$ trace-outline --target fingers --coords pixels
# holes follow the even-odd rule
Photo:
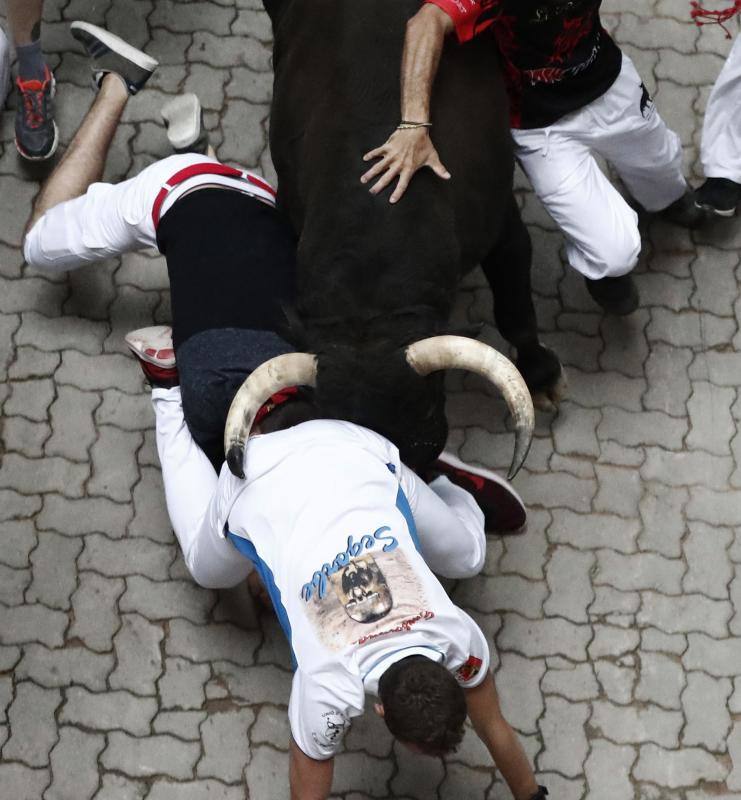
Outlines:
[[[385,155],[387,151],[387,145],[385,144],[380,147],[370,151],[363,156],[363,161],[368,161]]]
[[[444,165],[442,163],[437,157],[428,162],[428,165],[438,177],[447,180],[451,179],[451,175]]]
[[[390,198],[390,203],[394,204],[402,198],[414,174],[415,170],[407,168],[401,172],[397,185]]]
[[[365,184],[366,183],[390,167],[391,160],[391,156],[386,156],[375,164],[365,173],[361,177],[361,183]]]
[[[385,173],[369,190],[371,194],[376,195],[385,189],[394,179],[401,172],[401,165],[391,165]]]

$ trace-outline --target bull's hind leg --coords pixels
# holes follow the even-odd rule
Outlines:
[[[532,258],[532,247],[529,234],[521,218],[513,195],[501,238],[492,252],[482,260],[482,267],[493,292],[495,321],[502,336],[517,349],[517,366],[531,391],[535,405],[542,410],[552,410],[560,402],[565,384],[561,365],[555,353],[541,344],[538,339],[536,315],[532,299],[530,274]]]

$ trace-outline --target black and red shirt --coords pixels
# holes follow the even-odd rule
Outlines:
[[[459,40],[464,42],[485,31],[492,33],[496,40],[502,59],[509,92],[512,127],[525,129],[547,127],[565,115],[583,107],[606,92],[620,73],[622,58],[620,50],[602,26],[599,14],[601,0],[425,0],[436,5],[450,15],[453,20]]]

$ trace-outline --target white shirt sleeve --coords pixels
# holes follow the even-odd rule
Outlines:
[[[289,705],[289,718],[293,739],[304,754],[316,760],[326,760],[335,756],[340,750],[345,736],[351,725],[351,719],[363,713],[365,697],[362,681],[341,670],[308,675],[299,668],[294,674]]]
[[[423,557],[433,573],[449,578],[465,578],[478,574],[483,566],[486,554],[486,539],[483,513],[469,492],[451,483],[446,476],[440,476],[428,485],[402,464],[399,478],[413,514]]]
[[[468,653],[459,664],[454,663],[448,665],[459,684],[465,689],[474,688],[483,682],[489,670],[490,664],[490,651],[485,636],[475,621],[467,614],[459,609],[462,623],[469,635]]]

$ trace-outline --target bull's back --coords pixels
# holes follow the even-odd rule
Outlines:
[[[404,285],[418,285],[417,277],[426,281],[437,302],[449,297],[463,270],[485,256],[497,240],[510,191],[513,167],[504,91],[493,42],[484,39],[461,47],[450,41],[443,56],[433,98],[433,139],[454,179],[447,185],[425,170],[416,177],[402,202],[391,207],[387,194],[373,198],[358,180],[364,168],[361,154],[385,141],[398,123],[400,104],[400,65],[407,20],[419,9],[419,0],[289,0],[282,5],[275,24],[275,85],[271,132],[271,148],[280,183],[281,200],[301,238],[300,259],[315,266],[327,257],[333,261],[311,272],[312,286],[341,262],[367,281],[358,291],[383,307],[384,298],[371,298],[378,275],[369,276],[363,258],[372,263],[374,273],[385,270],[393,283],[403,263]],[[408,299],[401,284],[396,293],[400,305]],[[333,294],[328,303],[336,306],[338,298]],[[341,291],[328,284],[323,291]],[[352,303],[352,296],[339,300]]]

